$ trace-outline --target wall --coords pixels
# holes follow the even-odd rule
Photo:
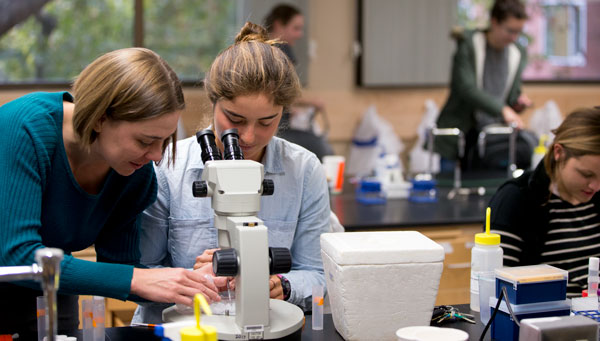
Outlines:
[[[329,137],[336,151],[341,154],[346,154],[354,129],[366,108],[371,104],[375,104],[380,115],[392,123],[398,135],[409,145],[415,139],[415,132],[421,118],[426,99],[431,99],[439,106],[443,105],[448,92],[447,87],[413,87],[382,89],[364,89],[355,86],[355,66],[353,54],[353,44],[356,34],[356,0],[308,0],[310,22],[307,33],[314,49],[310,62],[308,86],[304,94],[308,97],[318,97],[326,103],[328,115],[331,125]],[[534,107],[525,113],[526,122],[534,110],[550,99],[556,101],[563,115],[578,107],[600,105],[600,83],[592,84],[526,84],[523,89],[534,102]],[[203,91],[197,88],[185,88],[187,108],[184,114],[184,121],[188,135],[193,133],[206,113],[210,113],[210,107],[207,103]],[[25,90],[8,90],[0,91],[0,104],[26,93],[34,89]]]
[[[371,104],[375,104],[380,114],[392,123],[400,137],[407,142],[414,139],[416,129],[420,121],[426,99],[431,98],[439,107],[444,104],[448,91],[446,87],[423,88],[366,89],[354,87],[355,67],[353,55],[353,44],[356,34],[357,15],[356,10],[356,1],[348,0],[330,0],[326,1],[310,0],[309,5],[311,21],[308,34],[316,47],[316,55],[311,60],[307,93],[311,96],[317,96],[326,102],[331,126],[330,137],[336,150],[341,153],[345,153],[355,127],[365,109]],[[600,105],[600,83],[590,84],[526,84],[523,89],[534,102],[534,108],[530,109],[524,114],[526,122],[532,112],[550,99],[556,101],[563,115],[578,107]]]

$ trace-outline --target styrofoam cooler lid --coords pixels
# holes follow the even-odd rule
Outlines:
[[[444,260],[444,251],[443,247],[417,231],[390,231],[388,232],[361,232],[327,233],[321,234],[321,249],[335,262],[340,265],[390,264],[417,263],[423,263],[440,262]]]

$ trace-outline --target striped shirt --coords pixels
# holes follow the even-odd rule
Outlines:
[[[569,271],[568,296],[580,296],[582,289],[587,288],[587,281],[589,257],[600,257],[600,217],[593,202],[572,205],[556,196],[552,195],[548,203],[549,213],[549,227],[544,244],[543,251],[541,255],[543,263]]]
[[[541,262],[568,271],[569,277],[567,288],[568,297],[580,296],[582,290],[587,288],[587,278],[589,257],[600,257],[600,218],[596,205],[592,202],[573,205],[552,194],[545,207],[548,211],[549,222],[541,254]],[[501,230],[493,230],[501,236],[501,246],[504,251],[504,266],[520,266],[522,253],[525,246],[522,238],[512,233]]]

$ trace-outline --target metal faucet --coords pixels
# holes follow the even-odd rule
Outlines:
[[[482,160],[485,154],[485,148],[487,135],[508,135],[509,142],[508,157],[507,177],[511,179],[514,175],[514,173],[517,169],[516,162],[516,143],[518,131],[518,127],[514,122],[509,125],[498,125],[494,124],[486,126],[481,131],[478,136],[478,148],[479,156]]]
[[[464,155],[465,149],[465,135],[460,129],[456,128],[440,128],[432,127],[428,129],[428,146],[429,156],[428,173],[432,176],[433,158],[433,151],[434,137],[439,136],[456,136],[458,139],[458,159],[461,159]],[[461,171],[460,160],[455,161],[453,191],[459,191],[462,185],[461,180]]]
[[[64,255],[62,249],[52,248],[43,248],[37,250],[35,254],[36,263],[29,266],[16,266],[0,267],[0,282],[8,282],[26,280],[31,280],[40,281],[42,286],[47,305],[48,311],[46,322],[46,334],[49,341],[55,341],[57,333],[57,316],[56,293],[59,287],[60,265]]]

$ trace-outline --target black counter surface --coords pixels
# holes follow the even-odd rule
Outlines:
[[[301,339],[309,341],[329,341],[344,340],[341,336],[335,329],[331,314],[325,314],[323,319],[324,325],[323,330],[312,330],[312,315],[306,315],[306,321],[301,334]],[[120,327],[116,328],[106,328],[106,340],[116,341],[161,340],[154,335],[152,329],[144,327]],[[475,312],[470,312],[468,304],[455,305],[461,312],[469,312],[475,315],[476,324],[471,324],[464,322],[456,322],[447,324],[442,327],[446,327],[460,329],[467,332],[472,340],[478,340],[481,333],[484,327],[479,320],[479,314]],[[78,340],[82,340],[82,330],[78,330],[68,334],[70,336],[76,336]],[[490,340],[490,331],[488,330],[485,340]]]
[[[438,190],[438,198],[436,203],[418,203],[412,202],[407,199],[388,199],[385,204],[366,205],[358,202],[352,189],[341,194],[332,194],[330,199],[331,209],[337,216],[346,231],[361,231],[406,228],[421,226],[479,224],[484,225],[485,211],[491,197],[490,193],[480,196],[476,194],[458,195],[451,200],[446,197],[450,189],[444,188]]]

